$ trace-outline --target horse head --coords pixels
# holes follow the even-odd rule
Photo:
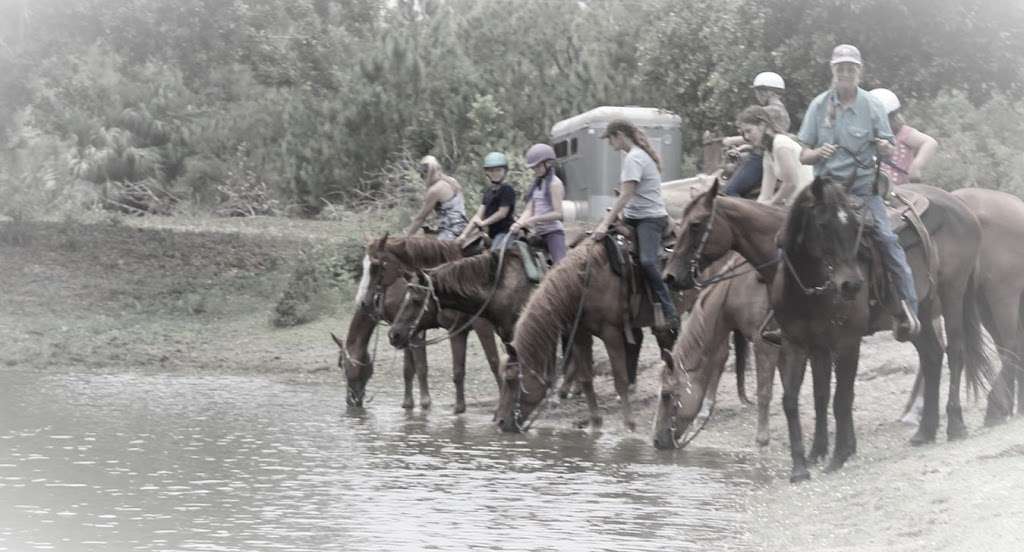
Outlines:
[[[405,348],[410,344],[413,335],[421,330],[420,322],[432,307],[436,307],[436,301],[430,300],[433,295],[431,291],[432,285],[429,276],[422,271],[403,273],[407,284],[403,298],[397,313],[392,321],[388,336],[392,346],[398,348]]]
[[[716,206],[720,185],[717,178],[710,188],[699,196],[686,207],[675,230],[676,241],[664,269],[663,278],[670,287],[677,290],[691,289],[697,285],[697,276],[715,260],[723,256],[730,250],[732,241],[732,231],[717,211]]]
[[[846,194],[841,184],[824,177],[818,177],[797,196],[789,213],[782,236],[781,245],[794,267],[791,271],[805,275],[800,285],[805,287],[814,285],[814,289],[837,291],[844,300],[853,301],[864,287],[865,279],[860,262],[860,243],[864,236],[867,213],[860,212],[855,198]]]
[[[703,403],[707,390],[706,374],[689,372],[670,350],[663,349],[661,354],[664,364],[661,374],[661,385],[657,410],[655,416],[653,444],[657,449],[671,449],[678,448],[680,439],[690,427],[697,416]]]
[[[499,430],[508,433],[514,433],[522,431],[530,416],[543,400],[550,386],[544,376],[546,372],[542,366],[529,366],[527,361],[522,360],[513,346],[508,345],[508,355],[499,363],[499,375],[501,379],[498,403],[495,416]]]
[[[345,375],[347,384],[346,404],[351,407],[362,407],[367,384],[373,373],[373,362],[366,354],[351,356],[345,342],[339,338],[332,332],[330,336],[339,348],[338,365]],[[376,324],[371,318],[357,315],[353,319],[352,324]]]

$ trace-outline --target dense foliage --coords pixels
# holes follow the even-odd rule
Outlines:
[[[797,121],[810,99],[828,84],[827,56],[835,43],[859,44],[867,62],[866,86],[890,86],[905,100],[913,124],[935,135],[945,148],[931,176],[943,186],[981,185],[1023,192],[1019,130],[1024,122],[1024,7],[1015,0],[242,0],[6,0],[0,4],[0,130],[7,150],[64,144],[68,174],[95,184],[103,196],[127,209],[200,205],[226,214],[315,213],[334,205],[354,206],[393,201],[394,192],[415,186],[408,163],[420,155],[432,152],[464,181],[479,182],[478,160],[492,148],[520,154],[530,142],[543,140],[553,122],[599,105],[630,104],[668,108],[685,117],[685,148],[692,154],[702,130],[729,131],[735,113],[751,101],[749,81],[760,70],[776,70],[788,79],[787,103]]]

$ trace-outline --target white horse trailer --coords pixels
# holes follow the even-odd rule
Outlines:
[[[681,118],[674,113],[656,108],[602,106],[556,123],[551,129],[551,141],[566,181],[566,196],[563,202],[563,214],[566,222],[598,221],[614,202],[624,153],[613,150],[601,136],[608,124],[615,119],[625,119],[643,131],[661,158],[662,179],[666,184],[681,178],[682,153],[681,142]]]

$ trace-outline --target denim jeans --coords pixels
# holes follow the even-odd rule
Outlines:
[[[666,317],[671,320],[678,317],[671,295],[661,276],[658,259],[663,231],[668,223],[668,217],[657,217],[642,219],[625,219],[626,223],[635,229],[637,242],[639,249],[639,257],[642,271],[651,289],[662,306],[662,310]]]
[[[746,197],[754,190],[760,187],[762,181],[763,171],[763,152],[751,152],[748,155],[746,159],[740,167],[738,167],[727,183],[724,194],[728,196],[742,197]]]
[[[904,251],[891,227],[890,220],[883,201],[879,195],[873,193],[869,186],[855,184],[850,190],[851,194],[859,196],[864,200],[866,208],[874,219],[874,238],[881,248],[882,258],[887,270],[894,276],[897,291],[916,315],[918,302],[912,273]]]

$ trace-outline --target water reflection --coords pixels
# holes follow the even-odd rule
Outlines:
[[[0,550],[402,550],[425,549],[541,550],[692,550],[745,548],[745,533],[739,520],[743,496],[752,484],[744,459],[698,449],[669,454],[658,453],[640,436],[538,428],[525,435],[496,434],[489,413],[476,409],[458,418],[443,412],[406,412],[380,405],[370,410],[344,411],[343,386],[285,384],[256,377],[117,374],[46,374],[4,369],[0,377]]]

